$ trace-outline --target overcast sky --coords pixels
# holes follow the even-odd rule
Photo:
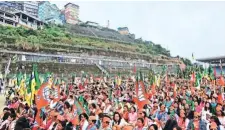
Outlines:
[[[116,29],[119,27],[123,27],[125,26],[129,28],[130,32],[136,34],[136,38],[142,37],[145,40],[149,40],[155,43],[160,44],[164,47],[169,49],[173,56],[179,55],[187,58],[191,58],[192,53],[194,53],[195,58],[199,58],[217,56],[225,55],[225,1],[217,2],[196,2],[192,1],[186,2],[171,2],[167,1],[165,2],[161,1],[157,2],[151,1],[147,2],[130,2],[126,1],[122,2],[117,1],[113,2],[99,2],[75,1],[71,3],[79,4],[80,8],[80,12],[79,17],[82,21],[93,21],[98,22],[101,26],[106,26],[108,19],[110,22],[110,28]],[[51,2],[56,4],[61,10],[68,1],[66,2]]]

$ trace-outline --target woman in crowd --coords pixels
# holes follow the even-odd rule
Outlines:
[[[151,126],[150,124],[149,130],[158,130],[158,126],[156,124],[152,124]]]
[[[137,120],[137,115],[136,108],[133,106],[132,105],[130,112],[128,116],[129,120],[130,125],[131,124],[135,124]]]
[[[129,114],[129,110],[128,112],[129,109],[127,105],[124,105],[124,106],[123,110],[124,108],[123,113],[122,115],[124,116],[122,116],[125,121],[128,122],[129,118],[128,116]]]
[[[35,130],[34,128],[40,128],[44,130],[88,130],[129,130],[133,128],[137,130],[209,130],[213,129],[224,130],[225,117],[224,116],[224,105],[217,101],[217,97],[213,93],[208,96],[204,93],[204,87],[199,90],[196,89],[193,91],[189,84],[184,81],[183,85],[184,87],[177,86],[176,97],[173,96],[174,90],[169,84],[167,88],[164,83],[154,89],[154,95],[151,90],[147,90],[149,96],[146,96],[149,101],[147,105],[145,104],[143,108],[140,108],[138,103],[131,102],[127,102],[127,100],[120,99],[118,95],[125,96],[129,93],[131,100],[136,94],[134,87],[124,86],[124,83],[116,89],[122,92],[117,95],[116,90],[111,88],[113,93],[109,93],[106,83],[97,83],[89,84],[88,87],[83,87],[81,92],[76,85],[70,88],[69,93],[62,97],[55,103],[52,95],[51,98],[54,105],[49,104],[41,110],[35,109],[35,104],[30,105],[23,103],[23,99],[16,97],[12,98],[11,105],[7,104],[8,107],[4,109],[1,115],[0,126],[0,130],[9,130],[14,128],[17,130],[22,130],[22,128],[28,128]],[[86,104],[78,100],[78,104],[74,105],[74,99],[83,99],[89,102]],[[37,117],[41,118],[42,125],[37,123]],[[61,95],[65,95],[65,89],[61,89]],[[19,103],[19,106],[16,108],[14,103]],[[25,121],[24,125],[21,121]],[[94,94],[92,96],[88,93]]]
[[[90,114],[95,114],[96,112],[96,104],[95,103],[91,103],[89,110],[90,110]]]
[[[135,126],[134,130],[148,130],[148,127],[145,126],[144,119],[143,118],[139,118],[137,119],[136,128]]]
[[[123,119],[125,118],[122,118],[120,114],[118,112],[114,112],[113,119],[113,121],[112,126],[116,126],[120,128],[121,128],[127,124],[127,122]]]
[[[88,126],[88,117],[86,113],[81,113],[83,114],[79,115],[80,124],[78,125],[80,126],[80,130],[86,130]]]
[[[207,130],[211,130],[212,126],[211,125],[213,122],[215,127],[216,124],[217,130],[225,130],[224,128],[217,117],[216,116],[212,116],[211,115],[210,120],[207,124]]]
[[[225,127],[225,115],[223,111],[222,112],[222,107],[218,105],[216,108],[216,115],[218,118],[221,124]]]
[[[207,115],[208,117],[212,115],[211,112],[212,112],[212,108],[210,103],[209,102],[205,102],[205,104],[204,109],[203,107],[201,114],[202,112],[202,119],[206,121],[207,121]]]
[[[170,119],[168,120],[167,121],[165,125],[163,130],[174,130],[172,129],[178,125],[176,120]]]

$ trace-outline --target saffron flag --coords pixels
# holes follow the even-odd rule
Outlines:
[[[36,105],[37,109],[37,115],[35,119],[38,124],[39,124],[40,126],[43,121],[41,115],[40,117],[41,113],[41,109],[45,107],[50,103],[50,99],[49,97],[51,92],[49,91],[51,91],[49,86],[48,83],[43,83],[40,87],[38,91],[37,90],[37,94],[35,100]]]
[[[221,74],[219,81],[219,85],[222,86],[224,86],[225,85],[224,78]]]
[[[75,99],[74,101],[73,110],[73,119],[72,117],[71,121],[74,126],[79,125],[79,118],[78,120],[79,115],[83,113],[84,111],[84,109],[78,100],[79,99]]]
[[[135,84],[136,88],[136,97],[134,97],[134,101],[137,105],[139,109],[141,109],[145,106],[143,105],[149,104],[149,100],[146,98],[148,98],[148,94],[145,92],[145,88],[142,77],[142,75],[140,72],[140,81],[138,81],[138,76]]]
[[[40,109],[47,106],[50,102],[50,98],[49,97],[51,93],[51,90],[48,84],[49,83],[43,83],[37,93],[37,98],[36,96],[35,101],[36,103],[37,109]]]
[[[220,102],[222,104],[224,99],[223,98],[222,94],[220,93],[217,98],[219,99],[217,99],[219,104]]]
[[[214,68],[214,76],[217,77],[216,69],[216,65]]]
[[[195,82],[195,72],[193,72],[191,76],[191,81],[194,82]]]
[[[52,94],[52,95],[54,99],[53,98],[54,102],[58,102],[60,99],[60,87],[59,86],[55,86],[53,87],[52,88],[52,92],[51,90]]]

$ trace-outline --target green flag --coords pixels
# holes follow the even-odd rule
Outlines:
[[[40,81],[38,72],[36,63],[33,67],[34,74],[35,84],[35,90],[38,90],[39,89],[41,85],[41,81]]]
[[[214,80],[215,79],[213,69],[211,65],[210,65],[208,69],[208,73],[211,80]]]
[[[21,81],[23,77],[22,72],[19,72],[17,75],[17,86],[20,86]]]
[[[48,82],[51,77],[52,79],[52,76],[50,72],[47,72],[44,77],[44,82]]]
[[[78,98],[78,102],[79,101],[81,105],[84,109],[85,110],[87,115],[89,115],[90,114],[88,106],[88,102],[85,100],[84,100],[83,96],[81,96]]]
[[[196,87],[200,87],[201,75],[199,71],[196,75],[196,79],[195,77],[196,81],[195,79],[195,85]]]

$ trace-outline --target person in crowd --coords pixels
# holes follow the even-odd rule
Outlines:
[[[201,114],[203,115],[201,117],[203,118],[201,119],[207,121],[207,117],[211,116],[212,114],[211,115],[212,111],[212,107],[210,103],[209,102],[205,102],[205,104],[204,109],[203,107]]]
[[[128,116],[129,120],[128,118],[130,124],[135,124],[137,120],[137,115],[136,108],[133,106],[132,105],[130,112]]]
[[[186,130],[189,120],[190,119],[186,118],[185,111],[184,110],[180,110],[178,116],[177,123],[178,121],[178,126],[180,126],[182,130]]]
[[[142,110],[139,110],[138,114],[138,118],[142,118],[144,121],[144,126],[147,127],[150,125],[151,120],[148,118],[146,113],[144,109],[140,109]]]
[[[2,118],[2,121],[0,125],[0,130],[4,130],[8,128],[9,127],[10,119],[9,121],[10,117],[10,112],[5,112]]]
[[[96,117],[94,116],[89,116],[89,122],[87,123],[89,123],[87,128],[85,129],[88,130],[97,130],[96,123]]]
[[[88,117],[86,113],[81,113],[83,114],[79,115],[80,125],[80,130],[86,130],[88,126]]]
[[[119,85],[111,85],[113,81],[102,80],[97,80],[93,79],[92,83],[80,84],[70,84],[69,91],[64,82],[60,87],[60,98],[56,100],[53,95],[50,95],[50,100],[43,108],[39,109],[37,107],[39,102],[27,102],[24,95],[19,95],[18,91],[19,87],[13,89],[15,93],[9,97],[6,106],[0,114],[0,129],[8,130],[15,129],[21,130],[25,128],[35,130],[41,129],[44,130],[98,130],[147,130],[215,130],[224,130],[225,126],[225,119],[224,115],[225,105],[224,98],[222,97],[223,101],[218,99],[219,95],[222,91],[218,93],[221,87],[205,83],[202,81],[207,87],[202,87],[199,89],[192,88],[189,81],[175,77],[171,79],[170,86],[162,79],[160,85],[155,86],[155,88],[147,87],[149,82],[145,80],[144,84],[146,88],[144,96],[149,102],[141,109],[138,103],[133,101],[133,98],[136,97],[135,82],[131,80],[127,77],[123,77],[124,80],[129,79],[128,81],[124,81]],[[78,86],[82,87],[81,91]]]
[[[206,122],[205,121],[201,119],[200,114],[196,112],[194,112],[194,119],[190,120],[188,124],[187,129],[191,129],[202,130],[206,130]]]
[[[164,130],[174,130],[172,129],[178,125],[176,120],[170,119],[168,119],[163,129]]]
[[[127,122],[123,119],[125,118],[122,118],[120,114],[118,112],[114,112],[113,119],[112,126],[116,126],[117,128],[121,128],[127,124]]]
[[[158,130],[158,126],[156,124],[152,124],[151,126],[150,124],[149,130]]]
[[[225,130],[225,129],[222,125],[219,120],[216,116],[212,116],[211,115],[210,120],[207,124],[207,130],[209,130],[214,129],[211,127],[215,126],[218,127],[215,129],[220,130]],[[212,126],[210,125],[213,123],[216,123]]]
[[[18,118],[15,125],[15,130],[22,130],[26,128],[30,128],[30,126],[29,122],[26,117],[22,116],[23,117]]]
[[[176,126],[172,128],[174,129],[172,130],[182,130],[182,128],[178,126]]]
[[[167,115],[168,117],[166,110],[165,111],[166,107],[164,104],[160,104],[160,111],[159,109],[156,113],[156,116],[155,121],[157,122],[158,126],[161,126],[159,127],[164,128],[165,124],[167,120]]]
[[[129,114],[129,110],[128,112],[129,109],[127,105],[124,105],[124,108],[122,116],[125,121],[128,122],[129,118],[128,116]]]
[[[89,110],[90,108],[90,114],[95,114],[96,112],[96,104],[95,103],[91,103],[90,106]]]
[[[104,115],[102,119],[102,128],[100,129],[105,130],[111,130],[112,129],[110,125],[111,119],[108,115]]]
[[[136,128],[135,126],[134,130],[148,130],[148,127],[145,126],[144,119],[143,118],[139,118],[137,119]]]
[[[225,127],[225,115],[223,111],[222,112],[222,107],[218,105],[216,108],[216,115],[218,118],[221,124]]]

